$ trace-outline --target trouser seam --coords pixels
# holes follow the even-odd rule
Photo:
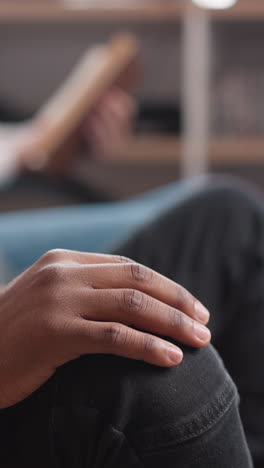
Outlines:
[[[139,432],[133,441],[133,445],[139,449],[141,445],[141,440],[144,440],[144,447],[140,448],[145,452],[148,451],[157,450],[157,448],[168,448],[172,445],[174,447],[197,437],[211,429],[226,413],[234,402],[238,399],[238,394],[232,381],[228,379],[220,396],[216,397],[206,408],[202,408],[197,417],[183,424],[172,423],[162,426],[148,428]]]

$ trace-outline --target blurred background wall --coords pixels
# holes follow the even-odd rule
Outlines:
[[[239,0],[232,8],[224,10],[207,10],[191,7],[191,0],[147,0],[119,3],[114,0],[71,2],[64,3],[60,1],[0,0],[0,101],[3,111],[7,109],[11,116],[25,117],[31,115],[59,85],[87,46],[104,41],[117,31],[128,30],[135,33],[141,41],[144,72],[142,83],[135,91],[140,110],[135,137],[108,162],[90,162],[85,177],[99,186],[103,186],[117,197],[123,198],[161,184],[207,171],[239,174],[262,185],[264,181],[264,66],[262,56],[262,45],[264,41],[264,5],[262,0]],[[187,157],[188,164],[183,163]]]

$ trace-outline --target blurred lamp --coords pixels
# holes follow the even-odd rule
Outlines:
[[[196,5],[202,7],[202,8],[215,9],[224,9],[229,8],[233,6],[237,3],[238,0],[192,0]]]

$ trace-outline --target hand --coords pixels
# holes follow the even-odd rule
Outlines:
[[[47,161],[37,154],[38,142],[46,128],[47,123],[32,120],[25,123],[13,126],[13,131],[9,133],[7,140],[12,146],[12,152],[16,154],[16,163],[18,168],[40,169],[61,176],[68,173],[78,155],[82,150],[84,141],[87,145],[87,155],[95,157],[106,158],[114,154],[115,149],[121,144],[130,132],[135,111],[135,104],[132,98],[120,89],[117,88],[107,93],[87,116],[79,127],[71,134],[58,151]],[[36,156],[28,158],[28,155],[32,155],[36,150]],[[11,146],[8,151],[11,158]]]
[[[136,109],[135,103],[131,97],[120,89],[113,89],[112,91],[106,94],[86,119],[83,126],[83,134],[93,155],[102,158],[106,158],[112,155],[117,147],[123,142],[125,138],[129,135]]]
[[[10,407],[31,394],[53,375],[58,367],[85,354],[112,354],[143,361],[159,366],[172,367],[180,363],[183,355],[180,349],[164,339],[158,338],[155,334],[166,336],[195,347],[204,347],[210,342],[210,332],[203,324],[207,323],[209,315],[206,309],[189,293],[179,285],[147,268],[128,259],[112,256],[56,250],[49,252],[0,292],[0,408]]]
[[[26,128],[23,124],[2,124],[0,127],[0,183],[5,182],[16,176],[20,169],[20,154],[21,150],[24,146],[24,142],[29,143],[31,134],[28,134]]]

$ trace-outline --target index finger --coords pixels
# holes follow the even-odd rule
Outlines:
[[[183,287],[151,269],[135,262],[128,263],[120,263],[96,265],[90,265],[89,270],[83,275],[88,278],[91,285],[96,289],[132,289],[140,291],[166,304],[178,309],[195,320],[204,324],[207,324],[209,320],[209,312],[196,298]]]
[[[122,256],[107,254],[102,254],[69,250],[65,249],[52,249],[44,254],[39,260],[40,263],[65,263],[69,264],[72,262],[76,264],[84,265],[117,264],[129,263],[133,263],[133,260],[127,258]]]

